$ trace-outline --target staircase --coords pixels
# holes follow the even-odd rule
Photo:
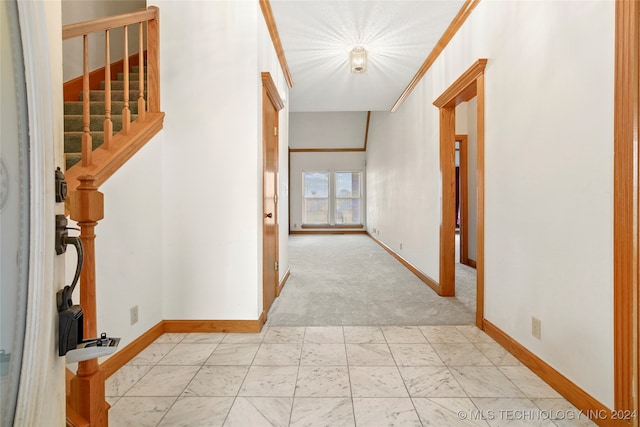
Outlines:
[[[67,170],[81,160],[81,144],[83,132],[83,94],[81,90],[78,95],[78,101],[64,102],[64,149],[66,166]],[[105,81],[101,81],[99,90],[90,90],[90,131],[92,138],[93,151],[104,143],[104,134],[103,129],[105,117]],[[118,133],[122,128],[122,111],[124,107],[124,73],[117,73],[117,80],[111,80],[111,118],[113,125],[113,134]],[[137,118],[138,108],[137,102],[139,95],[139,66],[134,66],[130,68],[129,79],[129,106],[132,122]],[[146,73],[144,79],[146,87]]]

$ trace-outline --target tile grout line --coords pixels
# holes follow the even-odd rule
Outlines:
[[[200,369],[193,374],[193,376],[185,386],[182,391],[176,396],[171,405],[170,405],[156,424],[156,426],[159,426],[170,411],[173,407],[179,398],[181,393],[185,391],[184,390],[191,382],[197,373]],[[173,347],[161,358],[158,361],[154,366],[168,366],[166,365],[158,365],[167,355],[177,347],[179,343],[181,343],[188,334],[185,334],[181,340],[177,341]],[[167,365],[170,366],[175,366],[173,365]]]
[[[289,414],[289,419],[288,426],[291,426],[294,404],[295,404],[296,392],[300,369],[302,357],[302,353],[304,348],[304,344],[306,336],[307,330],[305,326],[302,338],[302,343],[300,349],[300,356],[298,360],[298,368],[296,372],[296,375],[294,383],[293,395],[291,399],[291,408]]]
[[[342,326],[342,330],[344,346],[345,350],[345,357],[347,365],[346,368],[347,373],[347,377],[349,381],[350,395],[353,419],[354,426],[357,427],[358,424],[356,414],[355,406],[354,402],[353,389],[351,381],[350,365],[349,356],[347,349],[347,342],[344,330],[344,326]]]

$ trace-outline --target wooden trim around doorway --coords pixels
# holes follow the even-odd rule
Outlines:
[[[270,72],[262,72],[261,75],[262,81],[268,96],[277,111],[281,110],[285,105],[271,76]]]
[[[638,205],[640,197],[638,184],[639,176],[638,163],[640,108],[639,104],[640,90],[639,74],[640,24],[640,4],[636,1],[627,1],[617,0],[616,5],[614,91],[614,219],[613,225],[614,239],[613,255],[614,263],[613,279],[614,293],[614,402],[616,410],[638,410],[638,399],[640,375],[638,371],[639,335],[638,327],[639,319],[638,307],[640,303],[639,280],[638,276],[640,267],[638,240],[640,238]]]
[[[440,233],[440,251],[439,296],[455,296],[455,161],[455,107],[459,104],[477,97],[477,222],[476,231],[477,235],[476,266],[476,325],[482,329],[484,314],[484,71],[488,60],[481,58],[474,63],[448,88],[442,94],[434,103],[440,110],[440,161],[442,189],[442,209]]]

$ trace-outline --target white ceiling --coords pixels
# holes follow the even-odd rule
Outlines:
[[[464,3],[464,0],[331,0],[327,1],[305,0],[271,0],[271,6],[294,84],[290,91],[290,111],[297,112],[330,111],[389,111],[411,80]],[[351,74],[348,63],[349,51],[358,44],[368,50],[368,71],[363,74]]]

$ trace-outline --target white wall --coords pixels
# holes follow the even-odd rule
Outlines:
[[[434,280],[438,280],[439,255],[440,191],[438,133],[437,135],[438,115],[425,114],[426,99],[436,99],[423,83],[419,92],[412,94],[396,113],[372,112],[367,155],[367,228],[370,233],[376,230],[375,235],[417,268]]]
[[[62,26],[135,11],[146,8],[146,0],[62,0]],[[63,77],[65,82],[82,75],[83,70],[82,66],[83,50],[82,37],[67,40],[63,42]],[[105,67],[105,36],[104,32],[89,34],[89,71]],[[111,63],[123,59],[124,43],[123,30],[119,28],[110,31],[110,47]],[[128,28],[129,36],[129,56],[138,52],[138,25],[133,25]]]
[[[161,73],[162,109],[166,113],[163,167],[164,175],[163,263],[164,319],[256,319],[259,314],[258,284],[262,275],[258,260],[261,250],[259,228],[261,164],[259,153],[258,104],[257,5],[249,2],[185,2],[160,0],[152,2],[161,10]]]
[[[290,148],[363,148],[366,128],[366,122],[367,112],[299,112],[291,113]]]
[[[98,333],[105,332],[109,336],[121,338],[120,347],[126,346],[163,319],[162,305],[163,299],[161,266],[163,261],[162,234],[163,205],[162,196],[162,176],[163,132],[151,140],[98,189],[104,194],[104,219],[98,222],[95,230],[97,327]],[[75,271],[77,259],[75,250],[69,248],[65,255],[67,279],[67,284],[71,283]],[[138,323],[131,325],[131,309],[138,305]],[[76,287],[73,298],[74,303],[80,304],[80,285]],[[77,227],[76,222],[69,220],[69,227]],[[76,364],[69,366],[75,372]],[[105,356],[100,362],[109,358]],[[72,231],[73,236],[79,234]]]
[[[122,337],[120,346],[125,346],[163,319],[162,306],[163,297],[162,256],[163,248],[161,235],[163,214],[162,188],[163,184],[162,158],[164,137],[162,132],[150,141],[120,169],[99,188],[104,194],[104,218],[96,228],[96,268],[97,318],[98,332],[106,332],[108,336]],[[130,325],[130,308],[138,306],[138,323]]]
[[[478,58],[488,58],[485,81],[485,315],[487,319],[605,405],[613,407],[613,332],[612,246],[614,2],[481,2],[398,113],[375,113],[372,117],[368,157],[368,225],[381,229],[380,238],[396,250],[400,241],[413,252],[407,258],[432,277],[437,278],[440,213],[440,179],[438,155],[438,111],[431,103]],[[531,316],[542,320],[542,340],[531,337]]]
[[[163,176],[163,312],[165,319],[257,319],[262,310],[262,187],[261,71],[270,71],[285,99],[289,94],[265,39],[267,34],[258,4],[251,2],[181,2],[160,0],[152,3],[161,9],[161,42],[162,108],[167,114],[164,131]],[[286,242],[281,232],[281,261],[286,272]],[[286,176],[281,175],[279,189],[286,194]],[[280,206],[280,219],[286,223],[286,203]],[[287,131],[281,134],[281,152],[287,145]],[[281,114],[281,127],[287,128],[286,111]],[[286,170],[286,158],[280,156],[280,167]]]

